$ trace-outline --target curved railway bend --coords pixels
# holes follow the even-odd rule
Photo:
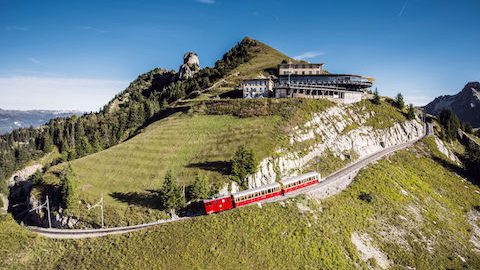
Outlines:
[[[433,129],[431,125],[427,123],[424,136],[405,143],[386,148],[371,155],[361,159],[333,173],[325,178],[318,184],[299,190],[292,192],[287,195],[273,198],[267,200],[261,203],[275,202],[283,200],[303,194],[308,194],[317,198],[326,198],[342,191],[353,181],[354,177],[359,171],[359,170],[376,161],[394,152],[410,146],[427,136],[433,134]],[[61,229],[36,227],[32,226],[26,226],[29,230],[49,238],[68,239],[93,238],[107,235],[127,233],[171,222],[177,222],[196,217],[182,217],[166,220],[161,220],[154,222],[130,226],[98,229]]]

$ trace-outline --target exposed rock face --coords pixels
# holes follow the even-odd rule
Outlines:
[[[370,126],[363,125],[370,117],[374,117],[374,112],[370,112],[362,114],[355,112],[347,105],[338,105],[315,115],[312,120],[307,122],[301,127],[297,127],[290,136],[290,144],[294,144],[313,139],[317,142],[306,151],[298,152],[289,152],[283,149],[279,149],[274,157],[270,157],[261,161],[257,173],[248,177],[250,187],[252,188],[274,182],[281,178],[298,175],[305,166],[316,158],[325,154],[327,150],[343,160],[346,154],[356,153],[360,159],[381,150],[386,147],[397,145],[421,137],[424,133],[424,126],[416,120],[408,121],[401,123],[396,123],[392,127],[384,129],[375,129]],[[355,122],[359,127],[346,132],[343,130]]]
[[[442,141],[437,137],[435,135],[435,141],[437,145],[437,149],[443,154],[447,157],[452,161],[456,163],[458,163],[460,162],[455,154],[445,145],[443,141]]]
[[[440,112],[444,109],[449,109],[453,111],[462,121],[470,123],[473,127],[480,127],[480,82],[469,82],[463,89],[462,91],[455,95],[450,95],[442,96],[435,98],[435,100],[426,105],[425,108],[426,112],[438,116]]]
[[[184,62],[180,67],[178,74],[178,78],[181,80],[187,79],[193,77],[193,75],[199,71],[200,67],[199,59],[197,54],[193,52],[187,52],[184,56]]]
[[[14,173],[9,179],[7,183],[8,183],[8,186],[12,186],[16,184],[14,183],[25,181],[38,170],[42,169],[42,165],[40,164],[33,164],[35,165],[28,166]]]

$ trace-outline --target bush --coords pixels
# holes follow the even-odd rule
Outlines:
[[[38,185],[42,183],[43,183],[43,174],[41,170],[37,170],[30,178],[30,180],[34,185]]]
[[[359,196],[359,200],[360,199],[369,203],[371,203],[373,200],[373,196],[371,194],[363,192],[361,192]]]

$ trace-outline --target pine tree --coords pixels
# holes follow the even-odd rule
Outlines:
[[[248,183],[246,180],[247,175],[256,172],[258,164],[258,161],[252,149],[250,149],[243,145],[240,145],[237,149],[232,160],[232,174],[233,178],[242,188],[247,189],[248,187]]]
[[[395,99],[395,105],[396,105],[398,109],[403,110],[405,106],[404,98],[402,94],[400,93],[398,93]]]
[[[374,92],[374,94],[373,103],[379,105],[380,103],[380,97],[377,87]]]
[[[415,119],[415,112],[413,104],[410,104],[408,108],[407,116],[406,116],[408,120],[412,120]]]
[[[69,164],[65,167],[64,167],[60,175],[60,185],[61,199],[66,209],[71,209],[76,206],[77,196],[77,192],[75,183],[73,170],[70,163],[67,163]]]
[[[203,176],[203,177],[198,174],[197,174],[191,189],[191,193],[190,196],[192,200],[199,199],[203,199],[208,198],[209,195],[208,180],[206,176]]]
[[[168,171],[165,176],[164,181],[164,182],[160,191],[161,195],[161,201],[163,205],[166,210],[178,210],[182,207],[183,203],[183,198],[181,190],[176,186],[174,177],[173,176],[171,171]]]

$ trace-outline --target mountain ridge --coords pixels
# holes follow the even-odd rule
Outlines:
[[[433,115],[438,116],[443,109],[448,109],[455,113],[459,118],[461,120],[470,124],[475,127],[480,127],[480,83],[476,81],[468,82],[460,92],[454,95],[446,95],[440,96],[436,98],[431,102],[424,106],[426,112]]]

